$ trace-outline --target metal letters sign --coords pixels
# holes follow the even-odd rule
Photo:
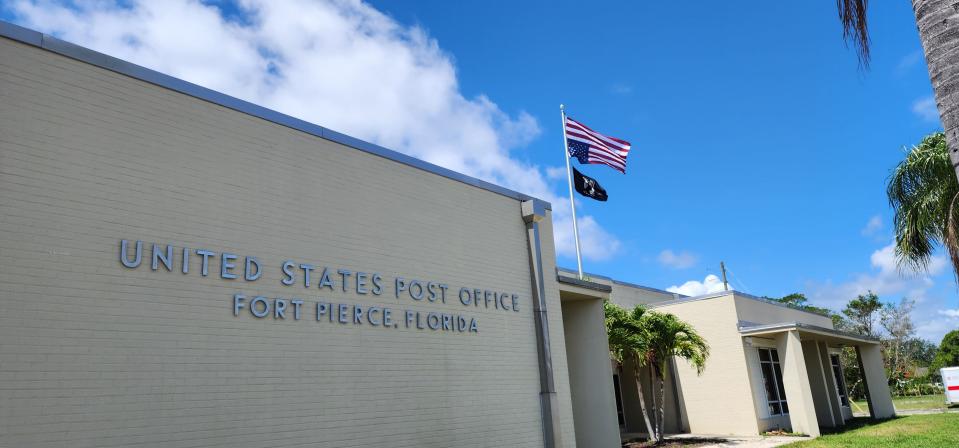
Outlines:
[[[519,295],[513,293],[482,288],[459,287],[454,289],[447,283],[396,276],[389,279],[377,272],[363,272],[287,260],[278,265],[281,275],[280,282],[283,287],[299,287],[325,294],[352,293],[358,296],[382,296],[387,287],[391,287],[395,299],[439,305],[459,303],[462,307],[511,312],[520,312]],[[478,333],[477,318],[457,313],[429,312],[407,309],[395,310],[391,307],[353,303],[337,303],[321,299],[309,301],[292,294],[287,298],[237,292],[232,297],[233,316],[249,315],[257,319],[300,321],[306,314],[321,324],[368,325],[373,327],[414,329],[455,333]],[[141,239],[134,242],[124,239],[120,241],[119,260],[124,267],[132,270],[148,263],[152,271],[179,271],[183,274],[196,273],[203,277],[218,277],[222,279],[255,282],[261,278],[264,266],[257,257],[153,243],[147,251]]]

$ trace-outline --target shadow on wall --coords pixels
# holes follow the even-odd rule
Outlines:
[[[646,434],[647,429],[642,414],[642,408],[639,402],[636,382],[633,372],[633,364],[627,360],[624,365],[620,366],[619,373],[621,396],[625,425],[624,434]],[[688,420],[685,405],[685,399],[681,385],[676,379],[676,361],[672,360],[669,368],[670,374],[666,383],[665,404],[664,414],[665,418],[664,430],[666,434],[689,433]],[[649,368],[645,367],[639,369],[640,383],[643,389],[646,407],[652,422],[653,396],[652,382]]]

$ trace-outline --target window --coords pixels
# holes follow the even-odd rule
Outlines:
[[[773,349],[759,348],[758,351],[769,413],[772,416],[788,414],[789,412],[782,380],[782,373],[777,350]]]
[[[835,354],[830,355],[831,363],[838,395],[842,406],[848,407],[849,405],[845,383],[839,355]]]

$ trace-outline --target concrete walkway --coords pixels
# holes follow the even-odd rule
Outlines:
[[[896,410],[896,416],[921,415],[927,414],[950,413],[959,413],[959,407],[951,407],[949,408],[926,409],[906,410]],[[869,413],[854,413],[853,416],[856,417],[869,417]]]
[[[693,434],[676,434],[666,436],[666,441],[686,441],[697,448],[713,448],[726,447],[749,448],[770,448],[810,439],[809,437],[789,436],[740,436]],[[644,437],[644,434],[623,434],[624,440],[629,440]],[[708,443],[699,445],[693,445],[698,439]]]
[[[698,438],[723,439],[726,441],[704,445],[700,445],[699,448],[739,447],[740,448],[770,448],[810,439],[809,437],[787,436],[727,436],[691,435],[684,434],[667,437],[667,439]]]

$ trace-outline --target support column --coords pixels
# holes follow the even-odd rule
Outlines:
[[[552,448],[557,446],[558,435],[556,431],[559,427],[557,398],[555,390],[546,306],[545,287],[545,276],[542,265],[541,239],[539,227],[539,223],[545,216],[546,210],[544,202],[535,199],[524,201],[521,207],[523,218],[526,223],[530,261],[531,286],[533,310],[540,378],[540,398],[544,444],[544,448]]]
[[[814,437],[818,437],[820,433],[817,417],[800,337],[797,330],[791,330],[776,336],[777,350],[779,354],[783,380],[783,384],[789,408],[789,415],[792,431],[807,434]]]
[[[576,443],[577,447],[617,448],[621,446],[613,383],[613,373],[609,359],[609,349],[604,319],[603,298],[566,300],[561,303],[567,359]]]
[[[890,418],[896,415],[884,370],[884,366],[879,343],[856,345],[857,357],[860,365],[860,369],[866,388],[866,393],[869,404],[871,417],[877,419]]]
[[[818,342],[820,357],[824,370],[824,377],[827,390],[829,394],[834,426],[840,426],[845,423],[842,412],[840,399],[836,379],[833,372],[832,365],[829,353],[828,346],[825,342]]]
[[[832,404],[834,392],[827,387],[827,382],[825,376],[825,367],[822,363],[822,358],[819,351],[819,343],[815,340],[804,340],[802,343],[810,385],[817,417],[817,421],[820,427],[832,427],[836,426],[834,419],[835,418]]]

